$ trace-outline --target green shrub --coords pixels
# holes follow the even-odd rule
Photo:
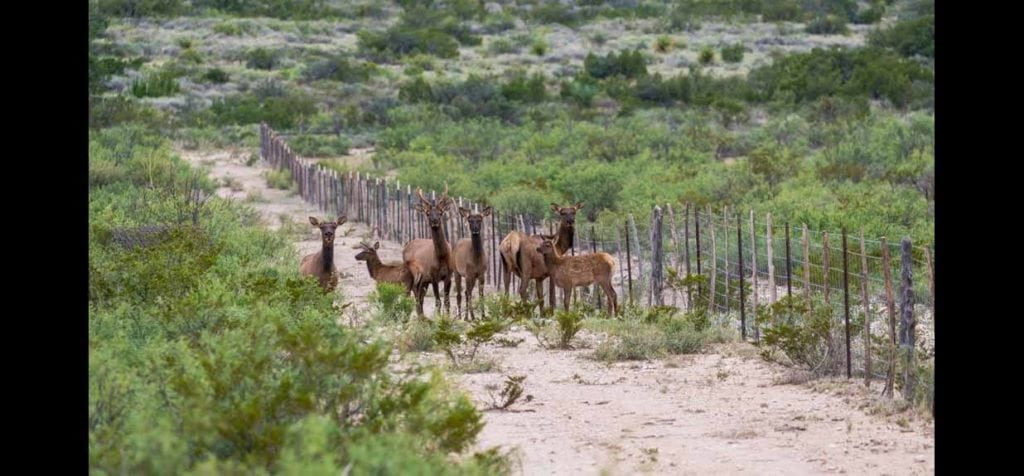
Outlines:
[[[497,38],[489,42],[488,46],[488,50],[492,55],[505,54],[514,54],[519,52],[519,47],[510,40],[503,38]]]
[[[143,78],[134,80],[129,87],[129,92],[134,96],[140,98],[170,96],[176,94],[181,90],[177,80],[178,76],[174,71],[163,70],[149,75]]]
[[[674,44],[674,42],[672,38],[663,34],[662,36],[657,37],[654,43],[654,51],[661,53],[665,53],[671,50]]]
[[[501,93],[507,100],[529,103],[537,103],[545,101],[547,97],[544,74],[539,72],[528,77],[525,73],[520,72],[516,74],[506,83],[501,86]]]
[[[853,23],[858,24],[873,24],[880,21],[885,12],[885,6],[883,2],[879,1],[875,1],[868,7],[858,12],[853,20]]]
[[[545,3],[534,6],[530,13],[530,17],[540,23],[558,23],[567,26],[571,26],[577,23],[581,19],[579,14],[570,9],[571,8],[558,2]]]
[[[627,78],[634,78],[647,75],[646,60],[643,55],[639,50],[629,51],[623,50],[619,54],[609,52],[604,59],[590,52],[584,59],[584,70],[592,77],[598,79],[602,79],[617,75],[620,75]]]
[[[820,16],[814,19],[807,24],[805,31],[810,34],[829,35],[839,34],[844,35],[850,32],[845,19],[839,16],[833,15]]]
[[[202,77],[204,81],[216,84],[224,84],[230,81],[230,75],[225,71],[221,69],[217,68],[211,68],[204,73]]]
[[[265,172],[266,180],[268,186],[275,189],[288,190],[292,188],[293,184],[293,180],[291,172],[289,169],[283,169],[279,170],[272,170]]]
[[[709,47],[703,47],[699,53],[698,60],[701,64],[706,65],[714,63],[714,51]]]
[[[334,56],[327,58],[315,61],[308,65],[303,71],[303,77],[308,80],[312,81],[321,80],[329,80],[350,83],[366,81],[370,77],[371,67],[364,64],[358,64],[343,56]]]
[[[530,49],[531,53],[537,56],[544,56],[547,52],[549,48],[549,45],[545,39],[539,37],[535,38],[531,44]]]
[[[402,333],[398,340],[398,347],[401,352],[427,352],[435,350],[434,335],[435,322],[423,319],[413,319],[406,324]]]
[[[868,37],[868,43],[873,46],[885,48],[892,48],[900,54],[908,57],[918,55],[934,58],[934,15],[928,15],[918,18],[898,22],[888,29],[880,29],[871,32]]]
[[[308,135],[298,135],[290,137],[288,141],[290,147],[298,154],[305,157],[329,157],[347,155],[351,143],[346,137],[327,134]]]
[[[405,323],[414,309],[414,303],[412,299],[405,290],[404,286],[392,283],[377,283],[375,291],[369,296],[369,300],[373,307],[376,317],[381,320],[388,323],[394,323],[398,322]]]
[[[507,461],[495,450],[461,456],[474,442],[484,422],[472,403],[437,374],[414,369],[401,376],[388,371],[390,347],[387,343],[338,323],[331,296],[321,292],[314,279],[300,278],[291,263],[298,262],[286,236],[257,228],[258,219],[252,211],[227,201],[193,203],[202,208],[193,220],[188,210],[196,195],[187,181],[169,176],[155,176],[145,185],[123,181],[90,189],[89,292],[89,466],[93,473],[258,473],[281,472],[338,474],[349,468],[386,471],[430,468],[431,472],[482,474],[507,468]],[[93,132],[90,137],[90,159],[126,167],[131,177],[133,161],[145,162],[152,151],[168,150],[170,145],[142,127]],[[191,173],[184,161],[167,154],[170,169]]]
[[[99,13],[106,16],[113,17],[127,17],[131,18],[148,17],[167,17],[177,15],[185,11],[185,3],[181,0],[98,0],[97,2]]]
[[[578,310],[574,309],[569,311],[560,310],[555,312],[554,318],[558,328],[558,343],[560,348],[569,348],[572,340],[575,336],[583,327],[582,322],[585,316]]]
[[[262,48],[255,48],[248,51],[245,55],[246,67],[251,69],[272,70],[278,66],[281,55],[281,51]]]
[[[801,20],[803,9],[797,0],[764,0],[764,4],[762,8],[762,20],[766,22],[772,22],[785,21],[793,22]]]
[[[215,100],[208,113],[212,114],[214,123],[223,125],[234,124],[242,125],[247,124],[257,124],[262,121],[277,129],[291,129],[300,121],[317,113],[316,103],[313,98],[302,94],[287,94],[283,96],[267,97],[263,99],[252,95],[240,94]]]
[[[741,42],[736,44],[722,48],[721,55],[723,61],[733,63],[737,63],[742,61],[746,48]]]
[[[90,91],[97,92],[104,90],[104,83],[110,76],[123,74],[126,69],[138,69],[144,62],[144,58],[129,59],[131,60],[105,56],[98,57],[91,54],[89,56],[89,83]]]
[[[602,323],[599,327],[610,335],[609,339],[601,343],[595,350],[595,357],[601,361],[648,360],[672,354],[685,354],[702,352],[710,344],[728,342],[735,338],[734,332],[711,324],[709,314],[703,307],[680,316],[677,309],[670,306],[648,309],[627,306],[623,310],[621,320]]]
[[[244,17],[265,17],[296,20],[318,20],[332,17],[343,16],[343,12],[337,8],[332,6],[326,0],[250,0],[246,1],[230,0],[192,0],[191,4],[195,10],[203,11],[208,10]]]
[[[141,124],[151,129],[158,129],[166,126],[168,121],[164,114],[155,108],[126,96],[104,97],[89,96],[89,127],[93,129],[110,127],[127,123]]]

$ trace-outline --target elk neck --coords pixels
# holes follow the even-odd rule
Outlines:
[[[449,253],[446,237],[444,233],[444,227],[443,225],[436,228],[431,228],[432,240],[434,244],[435,254],[439,259],[445,259]]]
[[[566,253],[571,248],[574,246],[574,229],[569,226],[565,223],[561,222],[558,229],[558,235],[555,242],[555,246],[558,248],[558,252],[562,254]]]
[[[484,251],[481,232],[476,234],[471,234],[471,238],[472,248],[473,257],[479,261],[483,258],[483,253]]]
[[[331,271],[334,263],[334,251],[333,242],[329,245],[324,242],[321,252],[321,260],[323,264],[322,271]]]

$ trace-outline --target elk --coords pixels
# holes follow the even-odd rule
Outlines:
[[[450,312],[450,295],[451,273],[454,269],[450,246],[444,233],[444,216],[452,202],[448,194],[448,188],[446,183],[445,190],[439,200],[427,200],[420,189],[416,189],[420,202],[414,208],[425,215],[431,231],[431,239],[415,239],[408,242],[403,249],[403,261],[412,274],[413,288],[417,302],[417,315],[423,318],[423,301],[427,285],[432,286],[437,304],[435,311],[441,308],[441,301],[438,291],[438,282],[444,282],[444,312]]]
[[[559,255],[552,241],[545,237],[541,244],[535,250],[542,255],[554,285],[562,289],[564,309],[568,311],[572,288],[577,287],[588,286],[596,282],[607,293],[609,310],[612,315],[617,314],[617,296],[612,285],[612,276],[616,263],[614,258],[606,253],[598,252],[576,256],[563,256]]]
[[[469,310],[470,319],[475,321],[475,314],[471,302],[472,295],[475,285],[479,283],[480,295],[483,299],[486,272],[488,267],[487,262],[487,256],[484,249],[481,233],[484,218],[491,215],[491,207],[487,206],[479,213],[473,213],[468,209],[459,207],[460,214],[468,223],[471,237],[460,240],[453,249],[454,265],[454,278],[457,297],[457,315],[462,316],[462,279],[466,278],[466,305]]]
[[[544,308],[542,282],[549,274],[542,255],[535,251],[546,235],[531,235],[513,230],[500,242],[500,250],[505,294],[509,294],[510,278],[513,273],[521,279],[519,293],[524,303],[527,299],[529,281],[534,280],[536,285],[538,304],[542,312]],[[573,246],[575,214],[584,206],[583,201],[571,206],[563,207],[551,202],[551,208],[559,216],[560,221],[557,233],[553,236],[555,246],[559,254],[563,254]],[[549,281],[549,303],[552,310],[555,306],[554,283]]]
[[[384,264],[380,258],[377,252],[379,248],[379,242],[375,242],[373,247],[363,241],[355,248],[363,250],[354,257],[358,261],[366,261],[369,274],[374,281],[378,283],[390,283],[401,284],[405,289],[407,295],[412,289],[413,281],[412,274],[409,269],[404,263],[390,264]]]
[[[335,222],[321,221],[314,217],[309,217],[311,224],[319,229],[321,233],[322,247],[320,251],[304,256],[300,264],[300,274],[317,277],[325,292],[331,292],[336,288],[338,281],[337,269],[334,260],[334,238],[336,228],[345,223],[347,219],[345,215],[339,215]]]

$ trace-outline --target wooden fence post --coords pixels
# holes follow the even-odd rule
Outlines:
[[[811,273],[810,269],[811,263],[811,259],[809,253],[809,245],[808,228],[805,222],[802,227],[802,240],[804,264],[804,276],[805,280],[804,285],[806,302],[809,310],[813,310],[813,301],[811,297],[812,290],[811,281]]]
[[[626,244],[626,257],[628,276],[628,296],[629,304],[633,305],[633,285],[631,265],[631,243],[628,222],[625,226]]]
[[[717,311],[717,289],[716,285],[717,273],[717,248],[714,216],[709,206],[707,210],[710,222],[711,250],[711,266],[710,289],[710,299],[711,307],[708,309],[712,312]]]
[[[893,291],[891,272],[891,265],[889,251],[885,236],[880,239],[882,249],[883,271],[885,283],[887,309],[889,325],[889,359],[887,371],[886,384],[883,390],[883,395],[892,398],[894,392],[896,351],[896,328],[895,305]]]
[[[905,237],[902,241],[901,266],[901,298],[900,321],[900,349],[903,362],[903,396],[905,401],[912,402],[916,385],[915,336],[916,323],[913,312],[914,300],[914,294],[912,286],[912,247],[911,240]]]
[[[661,293],[663,272],[662,227],[663,221],[662,210],[660,206],[655,206],[652,218],[652,234],[651,238],[652,242],[651,290],[652,302],[654,306],[659,306],[663,305],[663,299]]]
[[[741,331],[742,339],[746,341],[745,308],[743,271],[742,240],[742,227],[740,215],[737,213],[737,241],[738,251],[739,273],[739,293],[740,299]]]
[[[852,378],[852,359],[849,315],[849,296],[848,273],[848,256],[847,235],[846,228],[842,227],[842,234],[843,271],[844,316],[845,322],[846,355],[846,359],[847,379]]]
[[[861,259],[861,282],[862,302],[864,314],[864,330],[863,334],[865,358],[865,386],[870,388],[870,382],[872,374],[872,363],[870,334],[871,318],[871,311],[870,307],[866,247],[863,227],[860,231]]]

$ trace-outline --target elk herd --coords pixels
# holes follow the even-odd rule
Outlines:
[[[471,301],[476,287],[482,300],[484,293],[484,278],[488,269],[488,257],[483,243],[482,232],[484,219],[493,213],[489,206],[477,213],[458,206],[458,212],[469,228],[470,235],[451,246],[444,231],[445,215],[451,212],[455,200],[448,196],[447,184],[440,198],[428,199],[417,189],[418,202],[414,207],[417,212],[423,214],[430,231],[430,238],[412,239],[404,245],[401,263],[385,264],[378,255],[379,243],[361,243],[356,247],[361,250],[354,259],[364,262],[373,281],[399,284],[415,297],[417,315],[423,318],[423,303],[428,285],[432,288],[436,304],[436,312],[451,313],[449,297],[452,281],[455,281],[457,316],[477,319]],[[513,230],[500,243],[499,249],[505,295],[509,293],[512,274],[519,278],[519,293],[523,303],[527,301],[530,280],[536,283],[537,305],[544,311],[543,280],[549,279],[550,310],[556,308],[555,288],[563,289],[563,306],[567,310],[573,288],[598,284],[607,296],[609,311],[614,315],[618,310],[617,295],[611,283],[616,261],[610,254],[599,252],[570,256],[565,254],[573,247],[575,218],[583,203],[565,207],[552,203],[552,209],[559,218],[559,227],[554,235],[537,234],[532,235]],[[324,222],[310,216],[310,223],[320,230],[322,250],[303,257],[300,266],[300,274],[316,277],[325,291],[332,292],[338,284],[338,271],[333,259],[335,230],[347,220],[343,214],[333,222]],[[463,281],[465,281],[465,306],[467,317],[463,312]],[[443,306],[439,288],[443,284]]]

